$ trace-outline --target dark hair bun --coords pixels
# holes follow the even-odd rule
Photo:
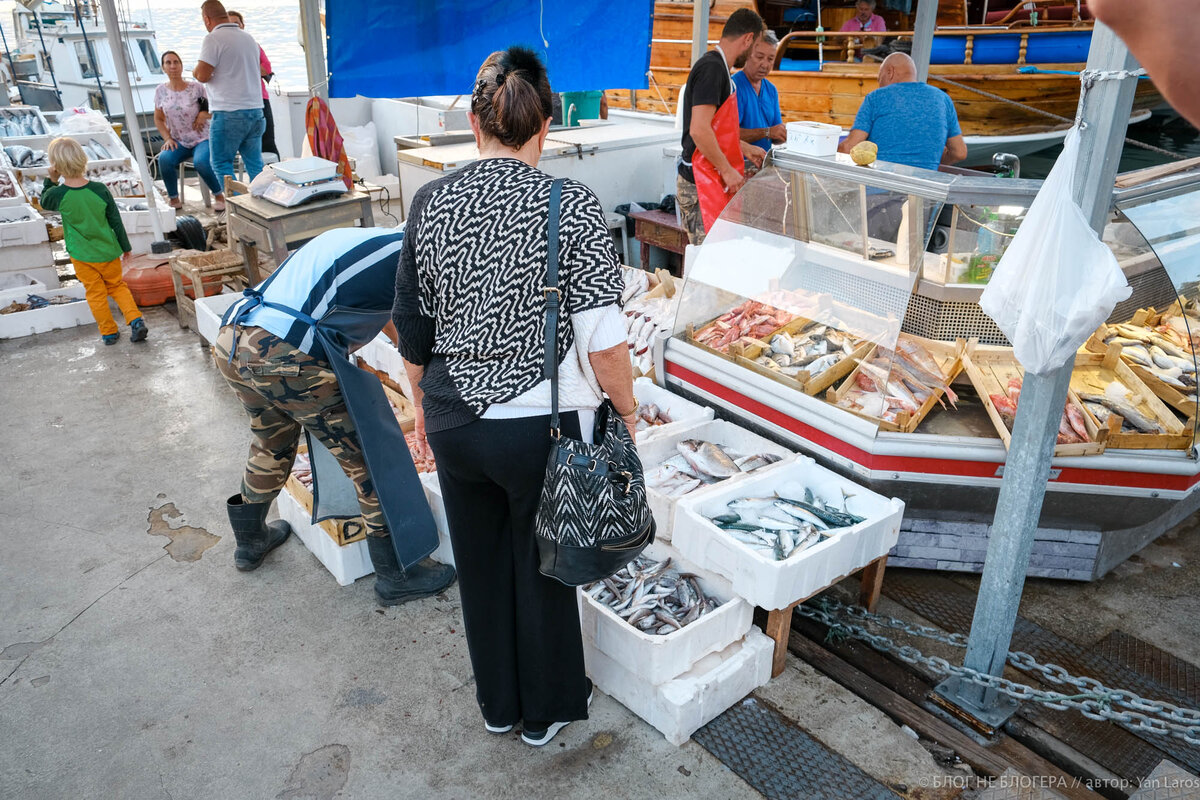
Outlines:
[[[552,95],[545,67],[536,53],[529,48],[515,46],[490,55],[480,68],[472,98],[472,111],[478,120],[483,134],[515,149],[519,148],[539,133],[546,120],[552,116]]]

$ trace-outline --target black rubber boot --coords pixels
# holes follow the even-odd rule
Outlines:
[[[413,600],[438,594],[450,586],[457,576],[453,567],[425,559],[406,570],[400,566],[389,534],[381,537],[367,535],[369,553],[376,573],[375,592],[378,602],[385,606],[397,605]]]
[[[227,499],[227,512],[237,545],[234,556],[235,566],[240,571],[252,571],[260,566],[267,553],[284,542],[292,531],[288,523],[281,520],[264,524],[271,502],[257,503],[244,503],[240,493]]]

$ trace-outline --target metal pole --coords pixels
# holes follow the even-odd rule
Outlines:
[[[105,22],[106,33],[118,73],[118,80],[124,115],[125,124],[145,193],[155,239],[151,246],[152,253],[168,253],[172,247],[165,240],[163,228],[158,212],[155,188],[147,164],[147,156],[135,107],[129,76],[129,66],[126,62],[126,53],[122,42],[119,18],[113,0],[100,0]]]
[[[915,63],[917,71],[917,81],[926,82],[928,78],[933,35],[936,27],[936,22],[938,3],[926,0],[918,3],[916,20],[914,26],[914,33],[911,56]]]
[[[0,27],[0,40],[3,44],[7,60],[9,64],[13,84],[20,90],[20,86],[9,47],[7,43],[7,38],[1,25]],[[22,102],[24,102],[23,93],[22,96]],[[6,98],[5,104],[8,103]]]
[[[707,52],[709,31],[709,0],[693,0],[693,35],[692,40],[691,63],[695,64],[697,60]]]
[[[321,22],[319,0],[300,0],[300,6],[304,51],[310,92],[328,101],[328,77],[326,63],[324,41],[325,34]]]
[[[100,76],[101,71],[98,58],[87,34],[85,22],[80,10],[80,4],[76,3],[74,8],[76,21],[80,28],[91,68],[93,70],[99,94],[100,103],[106,115],[110,113],[109,107],[103,85]]]
[[[989,541],[964,666],[999,677],[1005,668],[1027,568],[1045,494],[1059,424],[1074,363],[1070,362],[1044,376],[1026,374]],[[1100,234],[1110,212],[1113,187],[1136,87],[1136,79],[1098,81],[1083,100],[1080,154],[1074,182],[1074,197],[1095,230]],[[992,727],[998,727],[1016,705],[992,691],[951,679],[938,686],[937,692]],[[1105,25],[1095,23],[1087,70],[1133,70],[1138,65],[1119,38]]]
[[[48,58],[49,52],[45,45],[40,17],[40,12],[34,10],[34,17],[38,35],[42,50],[47,60],[47,64],[58,99],[61,107],[62,96],[58,86],[54,69]]]

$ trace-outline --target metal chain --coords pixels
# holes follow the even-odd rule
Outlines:
[[[796,607],[795,613],[828,626],[830,638],[837,639],[849,636],[867,643],[880,652],[892,654],[905,663],[923,666],[939,674],[953,676],[976,685],[1000,692],[1020,702],[1036,702],[1056,710],[1075,709],[1088,718],[1099,721],[1110,720],[1131,729],[1177,737],[1191,744],[1200,745],[1200,711],[1177,706],[1165,701],[1147,700],[1128,690],[1113,689],[1092,678],[1073,676],[1062,667],[1051,663],[1041,664],[1030,654],[1017,651],[1009,652],[1008,663],[1019,670],[1034,673],[1052,684],[1071,687],[1076,693],[1068,694],[1040,689],[966,667],[955,665],[940,657],[925,655],[915,647],[897,644],[885,636],[872,633],[860,625],[838,619],[838,615],[964,648],[968,640],[960,634],[949,634],[822,598],[815,606],[804,604]]]
[[[1037,114],[1069,124],[1073,124],[1075,120],[1045,110],[944,77],[931,74],[928,79],[931,82],[938,82],[981,95],[990,99],[1016,106]],[[1125,143],[1155,152],[1176,160],[1187,160],[1184,155],[1136,140],[1125,136]],[[1092,79],[1104,79],[1109,74],[1096,71]]]

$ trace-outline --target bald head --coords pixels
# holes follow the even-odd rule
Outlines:
[[[895,83],[910,82],[917,80],[917,71],[915,63],[910,56],[904,53],[895,52],[886,57],[881,64],[879,72],[879,86],[884,87]]]

